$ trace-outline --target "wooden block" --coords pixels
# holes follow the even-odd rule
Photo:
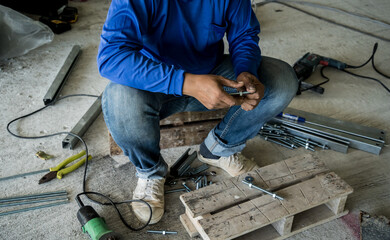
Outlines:
[[[272,223],[273,226],[281,236],[287,235],[287,234],[291,233],[292,225],[294,217],[295,216],[290,216],[288,217],[282,218],[282,219],[276,222]]]
[[[334,199],[329,201],[326,205],[334,214],[339,214],[344,211],[345,204],[346,202],[347,196],[345,196],[340,198]]]
[[[180,220],[183,225],[190,236],[191,238],[199,235],[198,231],[197,231],[192,223],[186,214],[182,214],[181,216],[180,214]]]

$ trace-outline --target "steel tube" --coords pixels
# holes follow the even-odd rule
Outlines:
[[[79,121],[73,128],[70,132],[80,136],[78,137],[82,137],[84,134],[99,115],[101,112],[101,99],[102,95],[100,95]],[[67,135],[63,140],[62,143],[62,147],[64,148],[68,148],[72,150],[76,146],[79,141],[80,140],[76,137],[71,135]]]

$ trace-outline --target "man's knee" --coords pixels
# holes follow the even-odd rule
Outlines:
[[[153,94],[148,92],[126,86],[110,82],[107,86],[103,94],[102,105],[104,115],[112,118],[119,122],[127,122],[142,118],[146,111],[148,111],[148,107],[152,107],[158,103],[158,101],[154,98]],[[154,107],[158,108],[158,106],[154,106]]]
[[[266,87],[266,93],[272,97],[277,97],[286,101],[290,101],[295,96],[298,89],[298,81],[295,73],[292,67],[287,63],[281,60],[276,59],[267,57],[264,57],[261,65],[259,71],[259,75],[260,79]]]

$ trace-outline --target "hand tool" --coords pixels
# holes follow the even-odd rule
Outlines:
[[[78,159],[86,154],[84,150],[79,153],[68,158],[55,167],[54,168],[50,168],[50,172],[45,175],[39,180],[39,184],[41,184],[50,181],[55,178],[62,179],[63,175],[67,174],[75,170],[81,166],[85,163],[86,158],[81,159],[81,160],[74,164],[68,167],[64,168],[66,165]],[[92,157],[90,154],[88,158],[89,161]]]

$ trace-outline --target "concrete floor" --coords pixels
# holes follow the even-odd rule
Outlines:
[[[62,92],[63,95],[79,93],[100,94],[108,81],[99,76],[96,65],[96,56],[100,33],[110,2],[106,0],[96,0],[85,2],[69,2],[79,9],[80,18],[71,31],[55,36],[54,41],[23,56],[0,62],[0,164],[0,177],[53,167],[67,157],[83,150],[80,145],[73,151],[61,149],[61,142],[64,136],[35,140],[25,140],[13,138],[5,131],[6,124],[13,119],[43,106],[43,97],[73,45],[78,43],[82,48],[82,54]],[[353,65],[359,65],[367,60],[376,41],[380,45],[375,60],[378,68],[389,74],[390,43],[322,21],[281,5],[272,3],[256,9],[262,28],[260,45],[264,55],[280,58],[291,64],[308,51],[341,60]],[[358,239],[357,213],[361,210],[374,214],[390,217],[390,196],[389,192],[390,176],[390,150],[386,146],[379,156],[352,149],[346,154],[329,151],[318,151],[314,153],[354,188],[354,192],[347,200],[347,208],[352,212],[345,217],[303,232],[289,239]],[[89,239],[81,231],[76,216],[78,207],[74,200],[75,195],[81,191],[82,169],[63,178],[43,185],[36,184],[41,174],[0,182],[0,197],[4,197],[64,189],[70,193],[70,204],[8,216],[0,217],[0,239]],[[374,82],[353,77],[334,70],[325,72],[332,80],[325,85],[325,94],[306,93],[294,98],[290,107],[390,131],[390,94]],[[88,178],[88,189],[105,193],[117,200],[130,199],[136,182],[134,167],[128,164],[117,167],[118,163],[108,156],[108,134],[101,114],[84,137],[92,154],[95,158],[90,166]],[[90,98],[72,98],[61,102],[43,112],[14,124],[11,129],[23,135],[34,136],[62,131],[70,131],[94,100]],[[329,1],[309,0],[313,2],[340,8],[390,22],[390,2],[386,0],[374,0],[369,2],[360,0]],[[244,154],[255,159],[261,167],[291,156],[304,154],[305,150],[287,150],[256,138],[248,142]],[[171,194],[166,197],[166,213],[161,222],[147,229],[175,230],[180,233],[171,239],[189,239],[179,220],[179,215],[185,211],[176,194]],[[390,39],[390,30],[380,25],[342,14],[305,6],[306,10],[365,31]],[[111,208],[95,206],[96,210],[105,217],[110,227],[127,239],[160,239],[161,236],[147,235],[145,231],[133,232],[126,229]],[[182,154],[187,147],[162,150],[163,156],[170,165]],[[390,80],[379,77],[369,65],[355,72],[377,77],[390,87]],[[46,161],[36,158],[34,153],[40,150],[56,155],[55,159]],[[136,223],[128,207],[122,206],[131,225]],[[311,78],[313,82],[321,81],[318,71]],[[221,173],[219,179],[227,176]]]

